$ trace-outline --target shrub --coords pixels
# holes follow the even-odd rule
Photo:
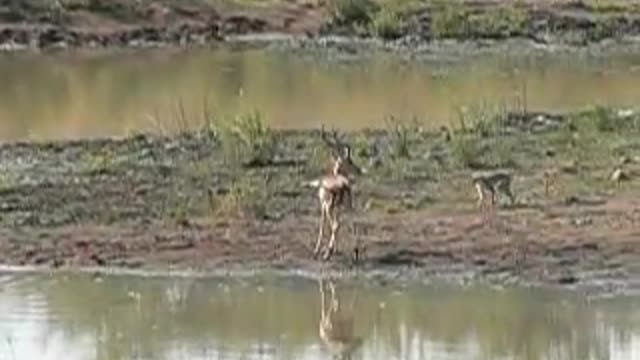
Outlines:
[[[372,0],[331,0],[329,4],[329,9],[332,22],[338,25],[368,25],[371,19],[371,16],[378,8],[377,4]]]
[[[394,39],[399,37],[402,35],[404,24],[403,16],[398,10],[387,7],[385,7],[373,15],[370,25],[370,32],[374,35],[384,39]]]

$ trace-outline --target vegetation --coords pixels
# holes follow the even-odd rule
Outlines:
[[[408,123],[392,116],[388,118],[383,138],[372,138],[361,133],[349,136],[358,161],[369,170],[366,177],[359,182],[369,208],[380,206],[387,211],[397,211],[401,208],[412,209],[430,206],[458,196],[468,185],[465,180],[471,170],[483,169],[510,168],[523,175],[528,174],[525,182],[533,193],[527,196],[540,196],[540,184],[535,183],[544,169],[578,163],[581,169],[570,178],[565,173],[561,194],[568,196],[573,193],[592,194],[611,189],[607,178],[610,164],[617,159],[629,154],[629,149],[640,146],[636,136],[640,131],[640,117],[633,114],[624,117],[614,110],[598,107],[558,119],[543,115],[537,116],[520,112],[510,112],[485,106],[462,109],[458,124],[452,128],[450,138],[440,136],[437,132],[423,132],[419,127],[417,118]],[[231,189],[218,200],[218,211],[248,214],[262,218],[267,217],[264,205],[278,196],[275,187],[302,192],[299,183],[309,177],[320,175],[328,166],[328,153],[319,140],[305,137],[301,139],[280,138],[281,151],[285,153],[295,147],[302,151],[299,155],[309,160],[298,171],[302,178],[285,169],[285,174],[252,170],[248,179],[246,170],[234,180]],[[236,136],[223,141],[237,142],[244,149],[250,144],[271,144],[265,139],[274,138],[273,133],[253,122],[260,117],[253,114],[245,132],[255,136]],[[420,191],[414,189],[412,198],[405,200],[401,198],[383,200],[376,194],[381,187],[391,186],[396,193],[412,187],[417,181],[421,182]],[[295,145],[296,141],[313,141],[314,146]],[[470,194],[455,201],[471,201]],[[255,145],[256,150],[263,147],[271,149],[271,145]],[[272,150],[261,150],[256,153],[273,154]],[[270,181],[263,181],[268,173]],[[387,144],[381,148],[374,144]]]
[[[387,124],[386,132],[387,132],[389,139],[389,153],[393,159],[406,158],[410,158],[411,154],[410,150],[413,143],[418,140],[417,137],[419,130],[417,119],[413,119],[412,123],[403,122],[392,116],[391,116],[386,120]]]
[[[415,7],[418,2],[413,0],[401,1],[351,0],[331,0],[329,8],[332,23],[335,25],[349,28],[365,35],[375,36],[385,39],[394,39],[404,34],[408,16]]]
[[[576,3],[581,9],[569,15],[565,14],[561,4],[543,4],[549,11],[549,21],[533,21],[536,16],[528,3],[519,1],[501,2],[488,2],[479,7],[477,3],[454,0],[327,0],[326,6],[327,19],[320,19],[326,26],[327,32],[392,40],[407,35],[416,36],[424,40],[436,38],[473,39],[502,39],[515,36],[542,37],[577,44],[582,44],[625,35],[638,35],[636,23],[640,8],[637,4],[620,0],[589,0]],[[179,1],[167,0],[25,0],[21,1],[6,1],[0,14],[0,23],[9,24],[12,42],[4,41],[7,46],[71,47],[80,46],[137,46],[160,42],[180,45],[220,41],[219,33],[202,34],[200,23],[203,18],[221,18],[215,21],[226,32],[236,33],[246,31],[243,26],[227,26],[223,24],[229,16],[218,16],[220,11],[227,11],[211,0],[195,0],[190,3],[194,11],[185,11]],[[247,11],[245,21],[253,24],[252,32],[274,31],[273,11],[280,12],[284,9],[282,0],[232,0]],[[168,21],[160,21],[152,7],[161,6]],[[175,29],[180,24],[185,27],[181,36],[176,36]],[[124,26],[130,28],[126,36],[119,33]],[[21,23],[32,25],[33,30],[25,30]],[[57,29],[42,28],[51,24],[60,25]],[[316,20],[299,23],[317,24]],[[312,27],[303,30],[316,31]]]
[[[223,128],[221,141],[232,156],[231,161],[235,163],[241,163],[247,165],[265,166],[273,163],[278,150],[277,146],[278,144],[277,139],[274,133],[263,121],[261,115],[256,110],[247,114],[239,115],[234,119],[228,122],[222,124]]]
[[[56,145],[49,148],[33,147],[19,152],[23,158],[39,157],[34,166],[26,169],[10,158],[6,158],[1,187],[7,209],[39,209],[32,211],[6,211],[1,222],[5,224],[64,224],[81,221],[112,222],[133,216],[153,219],[166,218],[180,221],[196,217],[222,218],[239,216],[262,219],[316,211],[317,201],[311,189],[303,185],[329,170],[329,153],[316,132],[282,132],[270,128],[258,111],[230,118],[207,116],[209,120],[196,130],[177,131],[177,135],[154,137],[139,135],[120,142],[92,142]],[[543,195],[542,174],[547,169],[559,169],[556,199],[602,196],[616,189],[608,179],[615,166],[625,157],[625,171],[631,175],[623,190],[633,186],[638,165],[634,157],[640,149],[640,117],[637,113],[599,107],[561,116],[515,112],[484,106],[461,110],[459,120],[445,131],[421,130],[418,118],[411,121],[390,117],[384,129],[346,134],[345,140],[352,145],[354,161],[368,172],[357,180],[357,202],[370,211],[402,211],[437,206],[472,206],[475,198],[468,182],[470,171],[503,168],[513,169],[517,177],[513,185],[519,198],[529,204],[539,204],[549,200]],[[93,199],[95,206],[86,207],[86,199]],[[65,164],[65,171],[59,171],[61,164]],[[40,182],[48,185],[33,188]]]
[[[372,35],[385,39],[392,39],[400,37],[404,33],[405,21],[403,12],[396,9],[388,7],[383,7],[372,16],[369,27]]]
[[[372,0],[333,0],[329,2],[329,10],[333,22],[337,25],[366,26],[372,20],[372,15],[379,10],[379,6]]]
[[[528,16],[527,11],[515,4],[504,4],[499,6],[485,11],[475,12],[457,2],[447,2],[438,4],[434,7],[431,30],[434,37],[445,38],[450,37],[454,38],[477,37],[504,38],[505,37],[523,35],[526,31]]]
[[[489,37],[504,37],[522,35],[526,30],[528,15],[525,9],[514,4],[507,4],[479,12],[473,11],[467,6],[455,1],[434,2],[430,9],[431,21],[431,35],[438,38]],[[397,38],[407,33],[408,23],[412,22],[412,16],[424,5],[419,2],[410,0],[402,1],[345,0],[333,0],[330,4],[330,12],[333,24],[338,26],[349,27],[353,30],[369,35],[385,39],[392,39]]]
[[[467,10],[463,6],[456,2],[445,2],[437,4],[434,8],[432,19],[431,31],[434,37],[459,37],[466,36],[470,31],[470,27],[471,25],[468,19],[469,15]]]
[[[213,214],[220,217],[232,216],[233,217],[247,217],[257,219],[265,219],[269,217],[268,208],[269,199],[270,195],[269,178],[260,178],[256,179],[247,177],[239,177],[232,182],[229,190],[224,195],[212,199],[212,206]]]

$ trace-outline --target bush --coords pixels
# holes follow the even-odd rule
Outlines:
[[[478,150],[476,146],[476,141],[475,137],[471,136],[467,136],[463,134],[460,134],[453,137],[452,141],[450,143],[451,149],[451,153],[452,157],[457,164],[464,167],[473,167],[477,164]]]
[[[371,16],[378,8],[377,4],[372,0],[331,0],[329,4],[329,10],[333,22],[338,25],[365,25],[369,24],[371,20]]]
[[[265,179],[261,181],[252,180],[248,177],[242,177],[235,180],[232,184],[227,193],[219,197],[212,199],[214,203],[212,205],[214,210],[214,214],[218,216],[245,217],[250,217],[264,219],[268,217],[268,201],[270,197],[269,184],[269,180]]]
[[[242,158],[243,163],[247,165],[267,165],[272,163],[277,153],[277,140],[275,135],[271,129],[264,123],[259,113],[254,111],[245,115],[238,115],[231,123],[226,132],[227,136],[223,136],[223,143],[227,144],[226,148],[234,150],[234,155]],[[238,161],[238,158],[233,159]]]
[[[391,8],[385,7],[373,15],[370,25],[370,32],[374,35],[384,39],[394,39],[401,36],[404,25],[403,17],[399,11]]]
[[[446,4],[441,4],[434,9],[431,26],[431,32],[436,37],[456,37],[463,36],[469,33],[470,27],[467,11],[460,4],[444,3]]]
[[[386,121],[386,130],[389,140],[389,148],[391,156],[395,159],[402,158],[410,158],[410,148],[413,141],[415,141],[415,137],[419,129],[414,120],[414,124],[409,124],[402,122],[391,116]]]
[[[474,29],[477,29],[477,32],[491,36],[508,36],[517,35],[523,33],[526,25],[526,20],[527,16],[525,11],[514,6],[507,6],[500,6],[497,10],[491,10],[479,16],[472,21]]]

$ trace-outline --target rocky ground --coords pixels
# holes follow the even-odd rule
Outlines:
[[[315,130],[273,131],[248,116],[231,125],[210,124],[202,130],[165,138],[143,134],[127,138],[43,143],[13,143],[0,146],[0,263],[7,265],[33,265],[51,269],[86,267],[197,271],[275,269],[291,271],[355,270],[390,275],[465,276],[499,282],[528,282],[567,286],[596,287],[609,290],[638,289],[640,270],[640,202],[637,198],[640,115],[597,108],[581,114],[504,113],[488,118],[469,117],[460,128],[429,131],[409,122],[390,122],[389,128],[348,133],[345,138],[354,148],[354,160],[368,172],[355,180],[356,209],[346,212],[337,255],[328,262],[312,260],[311,252],[318,225],[318,206],[314,191],[303,184],[325,172],[329,153]],[[518,201],[512,206],[501,200],[497,212],[484,214],[477,210],[470,175],[473,170],[507,168],[515,173],[513,188]],[[611,183],[610,174],[618,166],[625,172],[624,182]],[[554,174],[548,194],[543,190],[543,172]]]

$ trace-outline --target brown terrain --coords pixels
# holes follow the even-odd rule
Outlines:
[[[4,265],[35,265],[46,269],[87,267],[199,271],[277,269],[287,271],[357,270],[389,276],[462,276],[498,282],[517,282],[593,287],[606,291],[640,289],[640,200],[636,200],[640,116],[622,117],[601,109],[590,114],[508,114],[499,125],[479,123],[472,129],[456,129],[453,138],[415,128],[380,129],[350,134],[358,160],[371,171],[355,183],[356,209],[345,214],[345,225],[341,228],[338,253],[328,262],[313,260],[311,253],[317,230],[319,210],[314,190],[300,185],[320,175],[328,163],[313,131],[289,131],[261,134],[248,145],[212,129],[169,137],[142,135],[125,138],[42,143],[13,143],[0,145],[0,263]],[[310,39],[332,34],[359,37],[411,38],[426,42],[441,38],[465,40],[524,38],[543,44],[555,42],[579,45],[640,35],[640,15],[636,4],[597,6],[582,2],[538,2],[518,3],[488,2],[467,2],[445,11],[430,3],[422,3],[403,14],[401,25],[384,27],[377,22],[373,32],[333,18],[328,4],[322,1],[282,1],[263,6],[211,2],[156,0],[70,0],[57,2],[0,0],[0,47],[6,50],[29,48],[110,47],[173,45],[204,45],[228,41],[231,35],[273,33],[303,35]],[[515,206],[500,205],[495,214],[484,214],[476,209],[470,171],[506,167],[515,169],[514,189],[518,200]],[[542,190],[542,171],[551,167],[561,169],[556,189],[547,197]],[[627,158],[625,172],[630,177],[617,188],[607,180],[620,156]],[[494,16],[494,11],[508,11],[507,23]]]
[[[202,272],[267,269],[289,271],[355,270],[385,276],[463,276],[498,282],[518,282],[593,287],[606,291],[638,289],[640,270],[640,205],[635,178],[640,172],[640,161],[632,154],[637,142],[638,117],[620,118],[602,111],[583,115],[507,115],[496,130],[489,127],[453,131],[453,139],[438,133],[407,127],[408,142],[399,144],[397,134],[405,130],[373,130],[350,134],[357,161],[370,170],[355,183],[356,209],[345,213],[336,255],[327,262],[312,260],[312,247],[316,238],[319,212],[315,191],[301,185],[321,174],[327,159],[317,133],[310,131],[279,131],[262,135],[277,139],[267,158],[242,151],[231,137],[209,130],[170,137],[139,135],[130,138],[43,143],[13,143],[0,146],[0,161],[4,167],[0,192],[0,263],[11,266],[35,265],[47,269],[89,267],[104,269],[178,270]],[[491,168],[501,164],[516,170],[513,187],[517,198],[515,206],[501,204],[495,214],[478,211],[469,171],[479,168]],[[629,179],[616,186],[608,181],[612,160],[601,148],[616,139],[616,151],[627,153],[624,170]],[[541,182],[542,171],[554,166],[562,170],[547,197]],[[594,116],[608,116],[613,128],[592,128]],[[496,152],[495,136],[501,136],[500,150]],[[622,147],[619,136],[628,136]],[[468,152],[469,146],[483,151]]]
[[[325,35],[345,35],[351,37],[409,38],[413,41],[428,42],[435,39],[448,38],[463,40],[526,38],[542,44],[555,43],[583,45],[608,39],[616,40],[640,34],[640,15],[638,4],[632,1],[591,2],[571,1],[461,1],[452,6],[450,2],[403,2],[411,5],[398,11],[389,0],[390,6],[364,20],[362,14],[336,15],[334,1],[295,0],[251,3],[196,0],[175,1],[171,0],[26,0],[22,1],[2,0],[0,4],[0,43],[2,49],[90,47],[131,47],[169,45],[183,46],[213,44],[226,41],[233,35],[275,33],[307,36],[310,40]]]
[[[0,261],[6,265],[34,265],[47,268],[97,267],[106,269],[135,268],[164,271],[175,270],[200,273],[221,271],[276,270],[317,272],[325,270],[376,270],[391,276],[408,275],[456,277],[468,273],[477,278],[500,282],[514,281],[559,285],[579,285],[607,290],[636,289],[640,263],[640,209],[638,202],[625,199],[613,199],[602,205],[556,205],[543,209],[502,210],[495,219],[488,221],[474,211],[415,211],[403,214],[385,215],[355,215],[355,235],[343,230],[338,254],[327,263],[311,259],[318,219],[309,215],[288,217],[278,221],[231,220],[227,221],[190,221],[180,224],[164,223],[115,225],[70,225],[51,228],[23,228],[19,230],[3,230],[0,240]],[[356,241],[360,250],[359,261],[354,263],[353,254]]]

